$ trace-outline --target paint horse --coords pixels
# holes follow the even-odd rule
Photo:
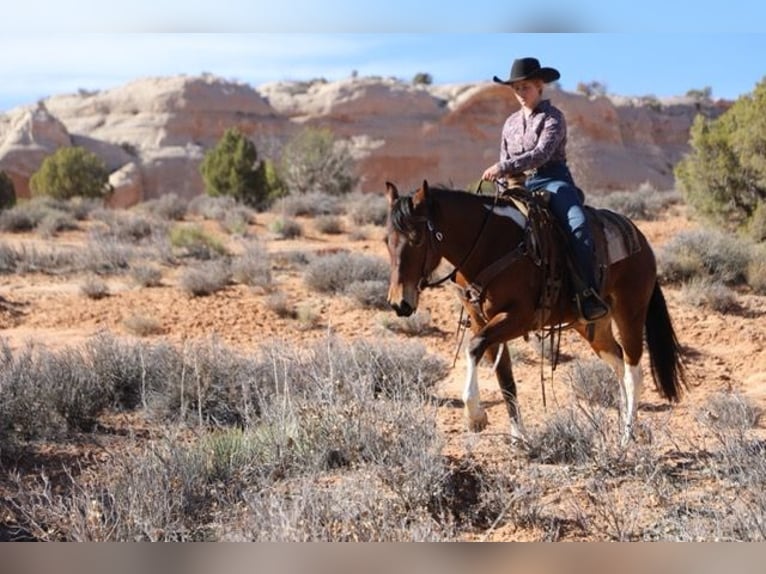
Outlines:
[[[467,347],[467,376],[463,393],[464,411],[469,430],[482,431],[487,423],[486,413],[481,405],[477,377],[477,365],[484,355],[495,364],[495,372],[510,419],[512,442],[526,444],[509,353],[505,343],[545,327],[569,325],[584,337],[598,356],[612,366],[621,383],[622,446],[626,446],[632,437],[642,385],[641,359],[645,332],[653,379],[660,393],[671,403],[680,400],[684,379],[680,348],[657,277],[655,256],[646,238],[629,219],[609,211],[611,218],[630,231],[637,247],[614,263],[602,258],[601,296],[610,306],[610,315],[587,325],[579,321],[571,282],[562,281],[559,289],[550,289],[550,274],[539,256],[538,241],[530,231],[530,219],[514,203],[494,197],[435,187],[425,182],[411,195],[400,195],[395,185],[387,181],[388,214],[386,240],[391,266],[388,302],[399,316],[408,316],[416,311],[422,289],[435,284],[428,281],[443,258],[455,268],[449,276],[459,287],[473,334]],[[587,209],[598,253],[606,253],[606,237],[599,213],[608,211]],[[548,242],[558,260],[565,260],[565,241],[554,240]],[[620,344],[613,335],[613,323],[619,334]]]

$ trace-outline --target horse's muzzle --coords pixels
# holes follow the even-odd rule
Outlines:
[[[391,306],[396,313],[400,317],[409,317],[414,311],[413,307],[405,300],[402,300],[401,303],[390,303]]]

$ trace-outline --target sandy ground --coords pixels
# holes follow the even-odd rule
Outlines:
[[[274,289],[284,294],[292,305],[309,304],[318,316],[317,325],[311,329],[298,329],[295,319],[277,317],[267,306],[267,292],[236,284],[210,297],[190,298],[177,287],[177,271],[166,270],[160,288],[137,288],[127,276],[108,277],[111,295],[96,301],[81,295],[82,276],[0,275],[0,336],[17,349],[29,340],[55,347],[76,345],[102,330],[130,337],[123,320],[136,314],[154,317],[162,326],[160,336],[177,342],[216,334],[223,342],[246,350],[272,338],[306,341],[327,336],[328,331],[343,337],[374,337],[381,332],[384,317],[393,318],[393,312],[361,309],[348,298],[323,296],[307,288],[300,270],[276,263],[273,270]],[[653,387],[644,356],[645,388],[638,417],[658,417],[689,438],[701,433],[694,415],[712,392],[732,389],[743,393],[761,407],[766,408],[766,330],[763,326],[766,298],[743,291],[736,293],[737,312],[725,314],[685,304],[679,288],[663,287],[674,324],[686,354],[687,370],[692,387],[680,404],[669,408]],[[439,410],[439,423],[446,438],[446,452],[460,456],[469,450],[476,456],[497,461],[509,456],[505,437],[509,421],[489,365],[482,365],[479,373],[483,404],[488,409],[489,425],[481,435],[465,432],[460,400],[465,373],[465,362],[461,351],[455,365],[438,390],[445,400]],[[564,359],[555,372],[541,362],[537,351],[523,340],[512,343],[520,359],[514,364],[522,412],[529,426],[567,401],[567,374],[576,359],[591,358],[591,349],[573,332],[566,332],[561,340]],[[258,214],[249,232],[263,239],[271,253],[344,249],[387,257],[381,228],[370,227],[366,240],[354,240],[346,233],[328,236],[314,230],[311,219],[298,218],[305,231],[303,238],[280,240],[269,233],[268,225],[274,214]],[[434,329],[418,337],[428,349],[450,361],[456,356],[458,308],[450,288],[437,288],[422,295],[420,312],[429,312]],[[656,222],[636,221],[656,250],[678,231],[697,225],[681,214],[671,214]],[[0,234],[0,242],[77,244],[84,239],[84,230],[67,232],[50,241],[31,234]],[[543,407],[541,373],[544,378],[547,406]]]

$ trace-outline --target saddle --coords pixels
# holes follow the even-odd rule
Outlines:
[[[553,311],[553,305],[560,300],[561,290],[566,287],[570,293],[580,293],[585,287],[585,281],[580,277],[574,253],[566,248],[570,243],[564,230],[548,208],[550,193],[543,190],[531,192],[518,183],[503,191],[499,200],[511,202],[526,218],[525,232],[522,253],[517,249],[496,261],[482,271],[474,284],[469,288],[468,299],[480,305],[484,290],[492,279],[522,255],[528,255],[543,272],[543,286],[538,300],[535,321],[540,328],[545,325]],[[594,267],[599,294],[603,295],[609,265],[640,250],[637,230],[631,221],[622,215],[607,209],[597,209],[590,206],[584,206],[587,221],[595,243]]]

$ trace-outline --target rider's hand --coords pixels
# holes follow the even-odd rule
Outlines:
[[[493,181],[497,179],[500,174],[500,170],[498,164],[494,164],[486,169],[482,175],[482,180],[489,181]]]

